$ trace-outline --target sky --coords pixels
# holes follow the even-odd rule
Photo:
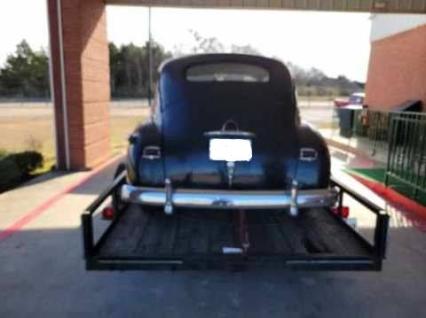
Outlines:
[[[344,75],[354,80],[365,81],[366,77],[370,50],[370,15],[365,13],[342,13],[295,11],[204,10],[198,9],[158,9],[152,9],[152,30],[153,38],[171,52],[174,48],[189,49],[193,44],[193,39],[189,31],[194,30],[205,37],[215,37],[228,46],[232,44],[243,45],[249,44],[259,50],[263,55],[280,58],[285,61],[289,61],[305,68],[315,67],[334,77]],[[14,51],[16,44],[25,38],[34,49],[48,48],[48,26],[46,14],[46,0],[0,0],[0,65],[3,65],[7,55]],[[148,9],[141,7],[108,6],[107,10],[108,32],[108,39],[119,45],[128,43],[143,44],[148,38]]]

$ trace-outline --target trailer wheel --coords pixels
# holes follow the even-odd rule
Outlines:
[[[112,193],[112,206],[116,212],[117,213],[123,210],[125,206],[125,202],[122,201],[118,190],[117,190]],[[120,163],[116,169],[115,173],[114,174],[114,180],[127,169],[124,163]]]

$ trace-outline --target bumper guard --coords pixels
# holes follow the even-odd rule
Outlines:
[[[218,190],[184,189],[158,188],[138,187],[126,184],[121,187],[121,197],[123,201],[133,203],[150,206],[160,206],[165,207],[166,214],[171,214],[173,209],[169,206],[180,208],[226,209],[280,209],[296,207],[298,208],[331,207],[336,203],[338,195],[337,191],[333,189],[323,189],[305,190],[291,191],[258,191]]]

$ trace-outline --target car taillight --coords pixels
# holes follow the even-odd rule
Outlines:
[[[332,209],[332,212],[337,215],[343,218],[347,219],[349,217],[350,213],[350,208],[346,206],[341,206],[343,207],[337,207]]]
[[[111,220],[113,219],[115,215],[115,211],[113,207],[111,206],[106,206],[108,207],[104,207],[104,209],[102,211],[102,218],[106,220]]]

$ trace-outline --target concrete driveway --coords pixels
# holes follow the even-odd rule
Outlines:
[[[395,210],[391,210],[393,220],[390,232],[388,255],[383,272],[306,272],[259,270],[236,273],[215,271],[207,272],[85,272],[82,254],[80,223],[80,214],[112,177],[115,164],[105,168],[84,184],[63,195],[29,221],[25,221],[25,210],[19,216],[14,212],[15,220],[24,220],[13,229],[12,235],[0,240],[0,317],[186,317],[389,317],[423,317],[426,297],[426,235],[402,214]],[[12,213],[3,204],[0,208],[0,216]],[[5,194],[0,197],[0,202],[7,202]],[[54,177],[43,182],[56,182]],[[10,227],[10,217],[8,225],[4,224],[1,229]],[[22,202],[32,199],[22,197]],[[19,193],[14,193],[14,198],[19,197]]]

